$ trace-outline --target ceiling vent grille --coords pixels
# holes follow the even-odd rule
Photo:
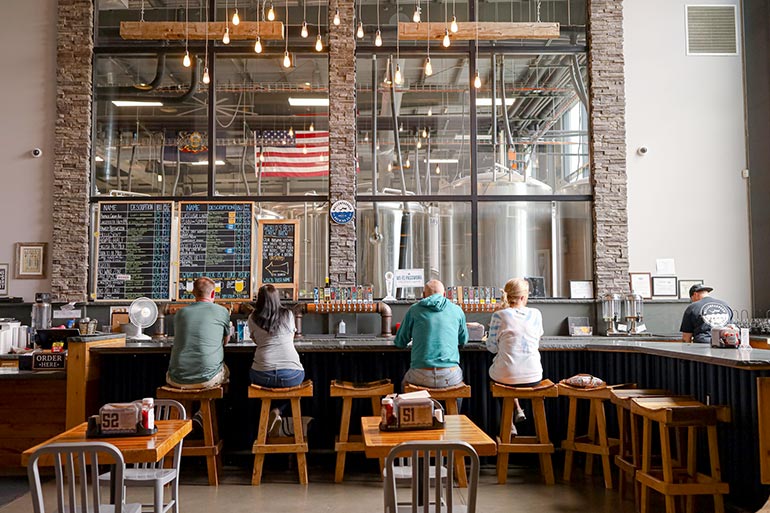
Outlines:
[[[687,5],[686,9],[687,15],[687,53],[695,55],[737,55],[737,10],[735,5]]]

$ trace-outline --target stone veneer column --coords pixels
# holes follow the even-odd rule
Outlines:
[[[58,0],[57,75],[57,117],[55,127],[55,139],[53,203],[53,232],[51,252],[52,264],[51,288],[55,300],[85,300],[87,296],[89,253],[89,213],[92,89],[93,29],[93,0]]]
[[[330,205],[341,199],[348,200],[355,206],[356,182],[355,160],[356,144],[356,104],[355,43],[354,34],[355,12],[353,0],[329,0],[329,23],[330,31],[329,54],[329,94],[330,106],[329,110],[330,156]],[[329,236],[329,275],[332,285],[356,285],[356,230],[354,221],[345,225],[339,225],[331,221]],[[339,9],[341,21],[339,26],[333,25],[332,20],[336,8]]]
[[[622,0],[587,0],[587,18],[589,93],[590,102],[589,113],[591,132],[590,156],[594,194],[594,254],[595,286],[597,297],[612,292],[627,293],[629,289],[627,191],[623,36],[623,21]]]

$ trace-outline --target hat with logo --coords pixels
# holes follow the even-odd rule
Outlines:
[[[713,288],[706,286],[702,284],[697,284],[690,287],[689,291],[689,295],[691,296],[698,292],[704,291],[709,292],[713,291]]]

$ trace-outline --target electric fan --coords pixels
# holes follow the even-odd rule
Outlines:
[[[143,333],[144,329],[153,325],[157,319],[158,315],[157,305],[150,299],[145,297],[141,297],[134,300],[129,307],[129,319],[131,323],[138,328],[138,334],[128,338],[135,340],[150,340],[151,337]]]

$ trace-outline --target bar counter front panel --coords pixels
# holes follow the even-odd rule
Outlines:
[[[665,388],[676,394],[689,394],[704,402],[728,405],[732,408],[733,423],[719,426],[720,452],[724,479],[730,484],[730,502],[754,510],[766,501],[769,489],[760,482],[757,392],[756,378],[770,376],[770,351],[756,350],[747,352],[688,344],[644,342],[592,338],[580,341],[552,338],[541,343],[544,376],[555,381],[580,373],[590,373],[612,384],[633,382],[644,388]],[[303,414],[315,417],[308,434],[312,451],[332,451],[341,413],[341,400],[329,397],[329,384],[332,378],[364,382],[388,377],[400,390],[400,382],[409,365],[408,350],[399,349],[383,339],[359,338],[340,339],[310,336],[296,344],[308,378],[315,383],[314,399],[302,403]],[[99,353],[101,370],[100,402],[127,401],[154,395],[156,387],[163,384],[170,353],[170,344],[151,343],[91,349]],[[246,397],[254,346],[250,343],[227,345],[224,358],[231,372],[229,390],[219,405],[220,432],[225,442],[225,459],[248,455],[258,427],[258,404]],[[472,398],[463,401],[462,410],[490,436],[498,435],[500,406],[490,393],[488,371],[492,358],[481,343],[470,343],[461,350],[461,363],[466,383],[472,386]],[[550,435],[556,445],[566,437],[567,400],[560,398],[546,403]],[[353,415],[370,414],[368,402],[354,401]],[[611,433],[616,429],[615,410],[607,405]],[[520,428],[521,433],[535,432],[529,418]],[[361,427],[352,421],[351,432],[358,432]]]

